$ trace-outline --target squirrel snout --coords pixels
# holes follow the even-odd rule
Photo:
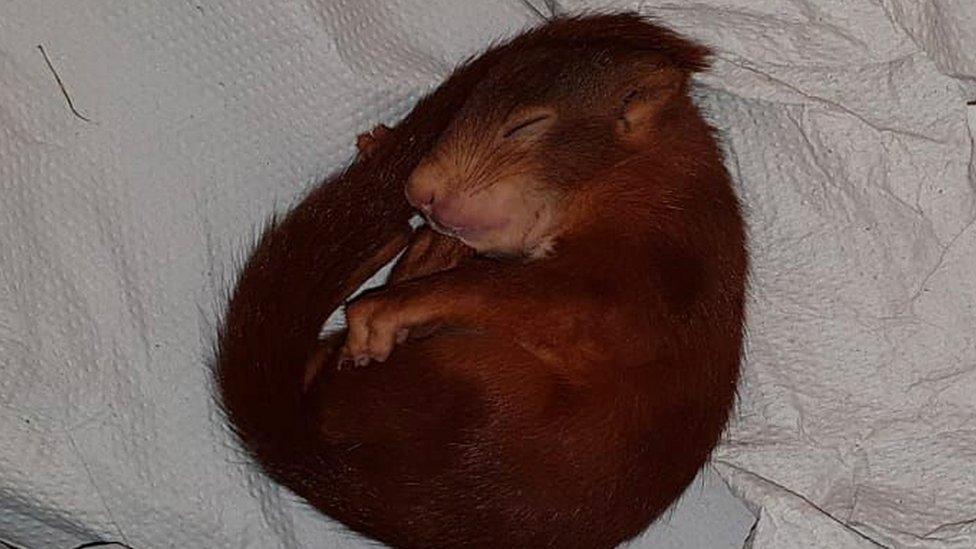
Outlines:
[[[406,198],[411,205],[426,214],[430,213],[438,199],[444,192],[436,180],[432,178],[425,177],[423,178],[412,178],[406,186],[405,191]]]

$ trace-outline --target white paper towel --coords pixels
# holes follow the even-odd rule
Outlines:
[[[380,121],[392,122],[464,57],[536,20],[523,2],[342,0],[106,1],[78,3],[38,0],[0,5],[0,539],[29,547],[67,547],[95,539],[121,540],[134,547],[314,547],[361,544],[257,474],[236,449],[213,406],[205,362],[225,291],[252,234],[272,209],[287,209],[306,187],[351,158],[354,134]],[[735,422],[717,456],[718,470],[760,517],[751,539],[754,547],[852,547],[875,542],[898,547],[976,547],[976,341],[976,236],[970,142],[963,101],[974,98],[974,4],[967,2],[762,0],[614,3],[644,9],[718,48],[717,68],[704,78],[703,102],[725,134],[730,163],[749,211],[754,261],[748,360]],[[733,546],[751,523],[722,499],[721,484],[708,476],[684,506],[640,543],[690,547]],[[43,47],[84,121],[72,114],[37,45]],[[597,3],[565,0],[566,10]]]

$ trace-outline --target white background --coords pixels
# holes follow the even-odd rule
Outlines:
[[[521,1],[434,0],[12,1],[0,2],[0,539],[27,547],[68,547],[97,539],[124,541],[134,547],[317,547],[359,543],[258,475],[234,446],[213,406],[206,362],[228,283],[268,214],[287,209],[306,189],[352,157],[354,135],[378,122],[393,122],[464,57],[538,19]],[[701,78],[700,100],[722,132],[731,168],[748,211],[753,259],[748,351],[739,407],[714,465],[724,479],[708,474],[692,488],[689,499],[641,543],[672,547],[737,547],[755,520],[754,547],[976,547],[976,241],[972,144],[965,103],[976,98],[976,3],[965,0],[704,0],[616,2],[615,7],[639,7],[716,48],[715,70]],[[85,121],[72,114],[37,46],[43,46]],[[561,7],[573,10],[595,3],[566,0]],[[728,495],[726,480],[753,514]]]

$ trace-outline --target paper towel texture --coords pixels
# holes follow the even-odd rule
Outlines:
[[[251,239],[271,211],[284,211],[309,186],[351,158],[354,134],[382,121],[392,122],[464,57],[536,20],[522,1],[324,0],[129,1],[72,3],[36,0],[0,5],[0,539],[28,547],[68,547],[97,539],[120,540],[134,547],[313,547],[362,545],[262,477],[236,448],[213,404],[206,361],[223,298]],[[750,540],[755,547],[975,547],[976,539],[976,239],[971,135],[964,101],[976,99],[976,15],[972,2],[892,0],[705,0],[612,3],[616,7],[637,7],[716,47],[715,70],[702,78],[702,102],[724,134],[731,169],[747,207],[754,259],[747,358],[738,411],[716,461],[716,468],[759,518]],[[690,501],[636,546],[657,542],[676,547],[730,547],[740,542],[751,522],[721,497],[721,481],[707,476]],[[83,120],[72,113],[37,45],[45,50]],[[559,7],[570,10],[608,4],[566,0]]]

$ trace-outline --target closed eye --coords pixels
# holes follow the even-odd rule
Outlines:
[[[517,123],[517,124],[505,131],[503,138],[509,138],[539,123],[549,119],[552,116],[548,114],[542,114]]]

